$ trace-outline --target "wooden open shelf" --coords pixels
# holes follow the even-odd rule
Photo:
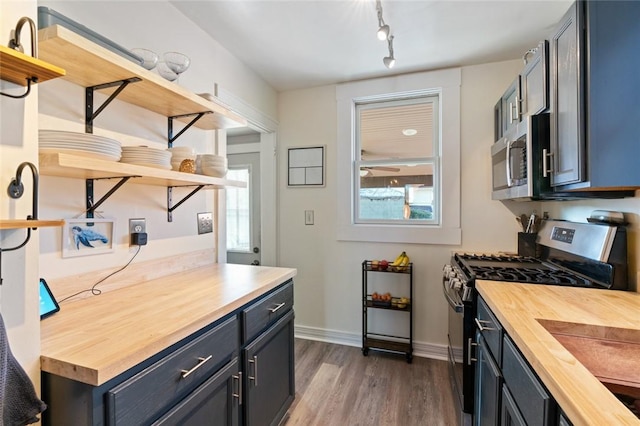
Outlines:
[[[206,130],[239,127],[248,125],[244,118],[221,105],[210,101],[189,91],[176,83],[168,81],[159,75],[140,66],[114,53],[59,25],[42,28],[38,33],[40,58],[64,66],[68,72],[64,79],[85,87],[90,87],[137,77],[142,81],[129,84],[116,98],[168,117],[173,117],[204,112],[207,113],[193,125]],[[104,94],[110,94],[116,88],[103,89]],[[187,122],[191,121],[192,117],[187,117],[180,120]]]
[[[186,173],[106,160],[95,159],[83,156],[61,153],[53,154],[39,154],[40,175],[85,179],[95,179],[134,176],[129,182],[133,183],[168,187],[191,186],[205,185],[205,188],[210,189],[233,187],[246,188],[246,182],[195,174]]]
[[[0,46],[0,79],[24,86],[27,86],[27,79],[34,80],[39,83],[52,79],[64,76],[65,70],[42,60],[24,54],[20,52],[5,46]]]
[[[29,228],[52,227],[62,226],[64,224],[64,220],[30,220],[22,219],[8,220],[0,219],[0,230],[19,229]]]

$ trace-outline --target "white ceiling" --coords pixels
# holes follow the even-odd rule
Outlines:
[[[393,34],[396,65],[391,71],[383,66],[382,60],[387,54],[387,43],[376,38],[378,23],[374,0],[197,0],[171,0],[175,7],[256,72],[278,91],[283,91],[383,76],[521,58],[527,49],[535,47],[540,39],[547,38],[573,0],[507,0],[501,1],[463,0],[382,0],[383,15]]]

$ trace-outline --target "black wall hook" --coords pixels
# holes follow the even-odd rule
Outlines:
[[[38,197],[39,177],[37,169],[35,165],[29,162],[23,162],[18,167],[16,171],[16,177],[12,179],[8,187],[8,195],[14,199],[18,199],[24,194],[24,186],[22,182],[22,172],[25,167],[29,167],[31,171],[33,179],[32,204],[32,214],[26,218],[32,220],[38,220]]]

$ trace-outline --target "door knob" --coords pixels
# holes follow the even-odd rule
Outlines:
[[[260,251],[259,246],[258,248],[257,246],[253,248],[253,252],[255,253],[259,253]]]
[[[250,264],[254,266],[259,266],[260,264],[259,260],[255,260]]]

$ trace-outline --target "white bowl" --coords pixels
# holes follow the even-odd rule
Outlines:
[[[200,161],[201,166],[202,165],[217,166],[224,166],[226,167],[228,163],[225,161]]]
[[[228,161],[226,157],[218,157],[214,158],[210,157],[201,158],[203,157],[198,157],[199,161],[203,162],[224,163]]]
[[[185,159],[196,160],[195,156],[187,155],[179,155],[174,154],[171,158],[171,161],[181,161]]]
[[[199,154],[198,157],[202,160],[214,160],[225,159],[225,161],[227,157],[213,154]]]
[[[209,176],[216,177],[223,177],[227,174],[227,169],[224,167],[212,167],[202,166],[202,173]]]

